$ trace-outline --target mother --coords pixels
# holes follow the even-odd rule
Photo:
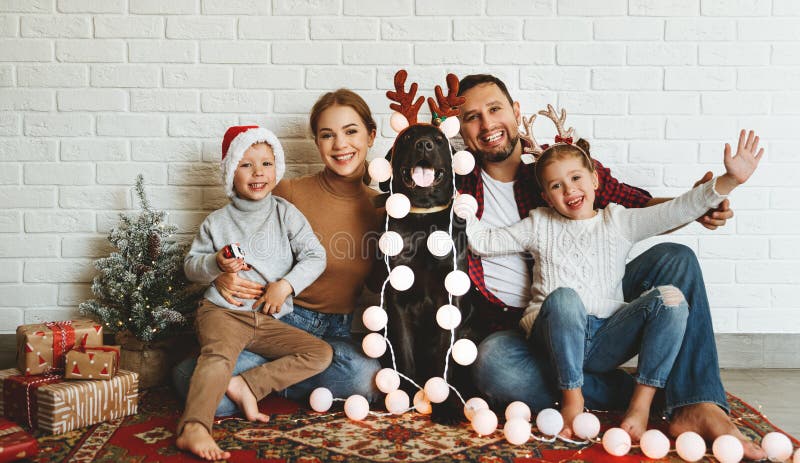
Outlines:
[[[310,125],[324,168],[320,173],[283,181],[272,192],[290,201],[305,215],[327,253],[327,269],[317,280],[294,298],[294,311],[280,320],[325,339],[334,349],[333,363],[323,372],[281,392],[283,396],[303,402],[315,387],[326,386],[337,398],[359,393],[372,402],[379,396],[373,379],[380,366],[377,360],[366,357],[351,336],[350,329],[356,301],[371,271],[375,256],[375,235],[381,227],[382,210],[377,210],[371,201],[378,193],[362,183],[366,170],[366,156],[376,137],[376,124],[366,103],[359,95],[345,88],[322,95],[313,106],[310,116]],[[235,274],[225,272],[214,283],[230,303],[241,304],[237,299],[254,299],[260,297],[264,288]],[[192,358],[178,365],[173,372],[173,379],[179,392],[184,396],[197,360]],[[237,360],[234,375],[268,360],[245,350]],[[232,415],[237,411],[236,405],[224,396],[216,412],[218,416]]]

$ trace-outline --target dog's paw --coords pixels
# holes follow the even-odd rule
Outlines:
[[[431,420],[437,424],[448,425],[455,425],[466,421],[462,408],[458,406],[448,403],[443,404],[433,404],[432,409]]]

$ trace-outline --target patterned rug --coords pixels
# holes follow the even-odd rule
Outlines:
[[[573,462],[639,462],[646,459],[636,447],[625,457],[610,457],[599,444],[584,446],[537,442],[531,439],[525,446],[514,446],[506,442],[500,430],[489,436],[480,437],[465,424],[457,427],[435,425],[425,416],[409,413],[399,417],[372,416],[361,422],[350,421],[339,409],[325,414],[312,412],[289,401],[269,396],[260,404],[261,410],[273,416],[268,424],[256,424],[234,418],[223,420],[215,425],[214,436],[222,448],[231,451],[231,462],[303,463],[330,462],[428,462],[432,463],[469,462],[492,463]],[[77,430],[58,436],[37,435],[41,450],[35,462],[91,462],[128,463],[201,461],[175,448],[175,428],[180,409],[179,402],[169,389],[153,389],[142,394],[138,415]],[[745,434],[755,439],[777,429],[766,418],[740,399],[729,395],[733,418]],[[604,429],[619,421],[619,416],[611,413],[599,413]],[[663,461],[681,461],[673,451]],[[663,421],[651,425],[663,429]],[[792,438],[796,447],[800,443]]]

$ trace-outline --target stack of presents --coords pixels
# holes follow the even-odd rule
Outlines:
[[[75,429],[135,414],[138,402],[138,373],[119,370],[120,346],[103,346],[103,326],[88,320],[75,320],[25,325],[17,327],[17,368],[0,370],[0,463],[32,456],[38,451],[36,441],[26,430],[38,429],[41,433],[62,434]]]

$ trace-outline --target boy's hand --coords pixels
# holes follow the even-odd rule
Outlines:
[[[733,189],[747,181],[756,169],[761,159],[764,152],[764,148],[758,149],[759,139],[752,130],[746,135],[745,130],[741,130],[735,157],[731,155],[731,148],[729,144],[725,144],[724,157],[724,164],[727,172],[717,180],[717,192],[724,195],[729,194]]]
[[[254,304],[255,308],[262,304],[261,311],[265,314],[274,314],[280,312],[282,306],[288,296],[292,293],[293,289],[290,283],[284,279],[282,279],[276,282],[268,284],[266,291]]]
[[[224,272],[231,273],[235,273],[241,270],[249,270],[249,266],[245,263],[244,258],[226,258],[224,254],[224,249],[222,249],[216,253],[216,261],[219,268]]]

